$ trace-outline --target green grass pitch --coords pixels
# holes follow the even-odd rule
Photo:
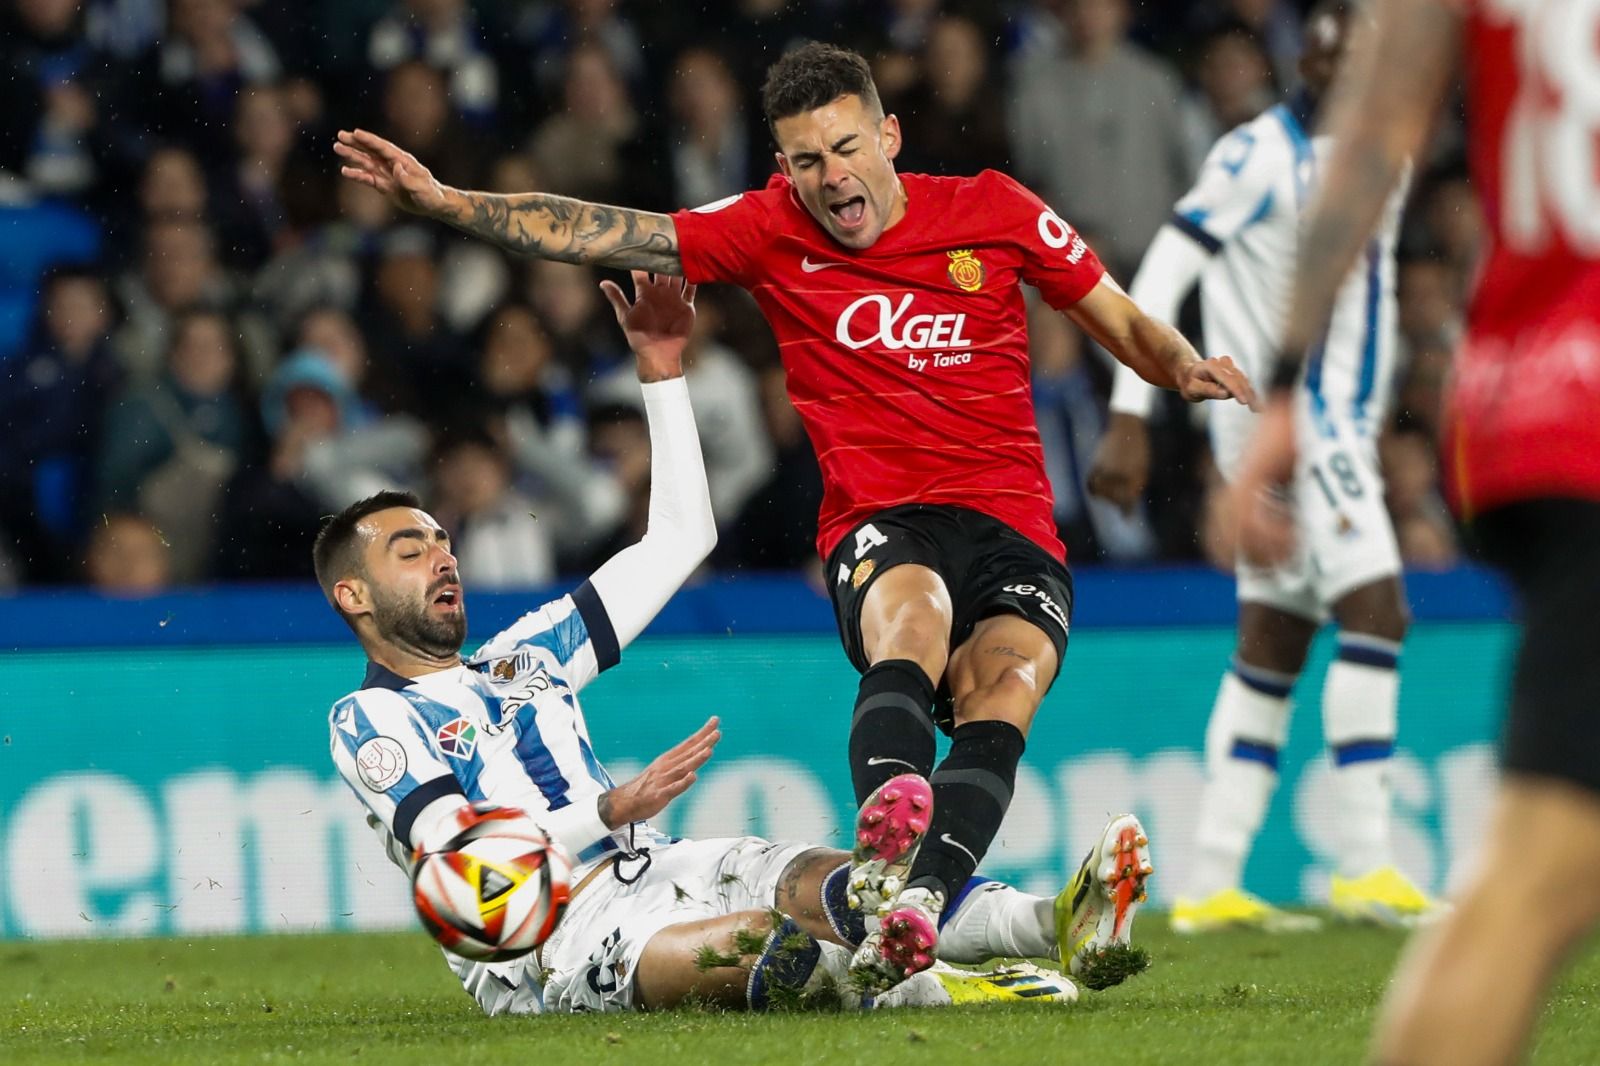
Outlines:
[[[1182,940],[1164,931],[1159,915],[1148,918],[1136,938],[1154,953],[1148,974],[1067,1008],[1032,1005],[841,1015],[741,1015],[686,1011],[665,1014],[483,1019],[422,934],[0,944],[0,1063],[15,1066],[93,1061],[160,1064],[293,1062],[485,1064],[505,1062],[673,1064],[938,1063],[1292,1064],[1358,1062],[1402,937],[1375,929],[1338,928],[1292,937],[1242,933]],[[1540,1027],[1536,1064],[1600,1063],[1600,953],[1590,950],[1569,970]]]

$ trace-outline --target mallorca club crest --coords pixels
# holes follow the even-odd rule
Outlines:
[[[949,264],[948,273],[951,281],[965,292],[975,292],[981,289],[986,279],[986,268],[975,256],[974,250],[970,249],[948,251]]]

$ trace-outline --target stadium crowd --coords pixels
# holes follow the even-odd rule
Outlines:
[[[630,357],[590,269],[512,259],[486,244],[398,214],[379,195],[338,177],[332,131],[357,124],[400,142],[449,183],[504,192],[538,189],[660,210],[704,203],[765,183],[774,165],[757,98],[765,66],[789,44],[813,37],[853,45],[871,57],[884,101],[907,131],[901,170],[951,174],[1007,169],[1082,230],[1124,284],[1216,137],[1294,90],[1300,11],[1290,0],[1012,0],[700,0],[696,3],[480,0],[0,0],[0,519],[0,587],[82,581],[131,594],[197,581],[310,577],[310,544],[322,517],[383,486],[416,488],[455,536],[464,569],[478,589],[528,584],[583,570],[641,534],[648,495],[648,440]],[[742,291],[705,288],[688,373],[722,539],[711,565],[719,571],[811,567],[820,480],[764,322]],[[1083,479],[1106,417],[1110,364],[1066,319],[1042,307],[1032,319],[1035,399],[1061,529],[1076,562],[1214,558],[1218,499],[1197,414],[1171,396],[1154,427],[1154,475],[1144,508],[1130,516],[1086,495]],[[1460,122],[1450,122],[1417,166],[1398,270],[1404,364],[1381,452],[1404,557],[1415,566],[1449,565],[1459,549],[1438,494],[1435,449],[1440,390],[1458,334],[1481,227],[1462,163]],[[1200,337],[1192,299],[1185,331]]]

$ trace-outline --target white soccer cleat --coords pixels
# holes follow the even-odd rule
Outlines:
[[[1148,967],[1147,954],[1130,946],[1132,922],[1137,909],[1147,898],[1145,883],[1153,873],[1147,835],[1136,816],[1127,813],[1112,820],[1071,881],[1056,898],[1054,906],[1059,955],[1073,977],[1095,991],[1115,985]]]
[[[1042,969],[1030,963],[1019,963],[991,972],[964,971],[939,962],[914,975],[869,1002],[872,1009],[963,1005],[979,1003],[1027,1002],[1064,1005],[1076,1002],[1079,989],[1062,974]]]

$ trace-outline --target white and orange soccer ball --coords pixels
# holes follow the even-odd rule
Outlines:
[[[561,918],[570,896],[571,861],[523,810],[479,804],[457,816],[461,829],[441,849],[418,854],[412,874],[414,904],[425,928],[446,950],[466,958],[484,961],[505,961],[530,953],[550,936]]]

